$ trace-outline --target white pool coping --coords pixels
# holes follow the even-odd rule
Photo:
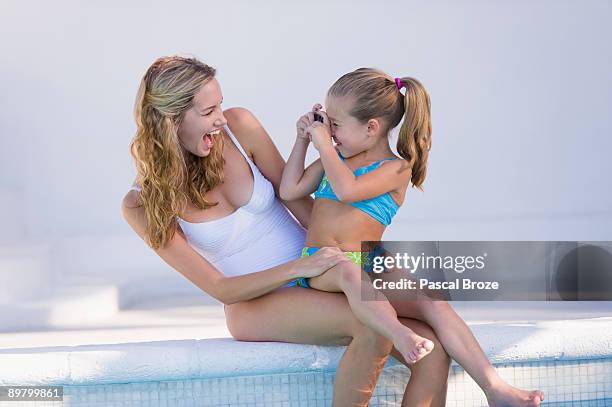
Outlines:
[[[228,338],[195,340],[193,339],[130,343],[7,349],[0,350],[0,385],[76,385],[122,383],[197,378],[211,378],[231,376],[247,376],[276,373],[318,372],[335,370],[345,348],[270,342],[241,342]],[[602,317],[589,319],[516,323],[494,323],[472,324],[471,328],[485,351],[493,363],[512,363],[542,361],[567,361],[574,360],[612,358],[612,317]],[[386,365],[398,364],[396,360],[391,358]]]

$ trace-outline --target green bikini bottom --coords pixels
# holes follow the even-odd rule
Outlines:
[[[364,269],[365,272],[370,272],[372,263],[371,259],[373,255],[377,250],[371,252],[351,251],[347,251],[343,253],[356,264]],[[284,286],[286,287],[295,286],[295,285],[307,288],[311,288],[307,281],[307,278],[302,277],[295,279]],[[321,248],[315,247],[304,247],[301,254],[301,258],[310,256]]]

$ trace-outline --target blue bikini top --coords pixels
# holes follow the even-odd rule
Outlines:
[[[347,203],[361,210],[374,218],[382,224],[388,226],[399,208],[398,204],[394,201],[389,192],[365,200]],[[325,198],[339,201],[329,182],[325,173],[324,173],[321,181],[317,189],[314,193],[315,199],[321,198]],[[354,175],[359,176],[378,168],[383,161],[397,159],[397,157],[376,161],[366,166],[360,167],[353,171]],[[345,158],[338,153],[343,162]]]

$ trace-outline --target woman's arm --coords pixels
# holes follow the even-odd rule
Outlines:
[[[261,124],[249,110],[242,108],[230,108],[223,113],[228,121],[228,125],[240,143],[250,156],[261,172],[273,185],[276,194],[302,225],[304,228],[308,228],[313,204],[313,199],[308,196],[304,196],[288,199],[282,196],[280,192],[281,184],[281,179],[286,163],[268,134]]]
[[[321,274],[338,263],[347,259],[338,248],[327,248],[320,250],[312,256],[292,261],[261,271],[240,276],[232,277],[226,276],[192,248],[187,241],[179,227],[176,233],[166,246],[155,251],[165,262],[180,273],[198,287],[213,297],[225,304],[230,304],[255,298],[265,294],[299,277],[312,277]],[[146,220],[143,206],[138,206],[138,196],[136,191],[129,191],[122,203],[122,213],[124,218],[138,235],[146,242]],[[324,252],[320,257],[314,258],[320,251]],[[245,262],[245,268],[250,266]]]

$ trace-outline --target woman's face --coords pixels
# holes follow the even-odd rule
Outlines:
[[[184,115],[178,130],[178,135],[180,143],[184,149],[197,156],[204,157],[209,155],[216,142],[215,138],[221,135],[220,131],[227,123],[222,111],[221,106],[223,99],[220,86],[217,79],[213,78],[204,84],[194,97],[192,107],[187,110]]]

